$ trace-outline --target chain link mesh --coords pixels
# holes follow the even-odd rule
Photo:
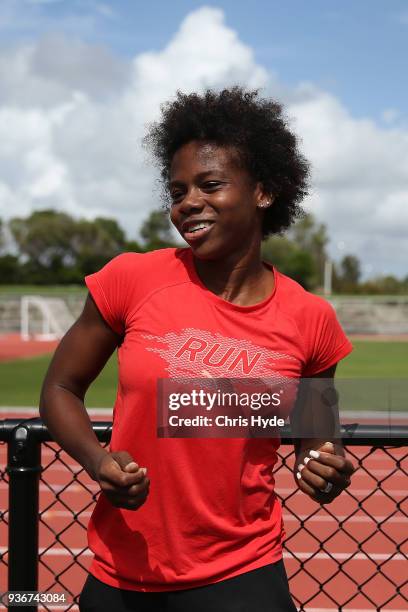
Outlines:
[[[300,610],[322,609],[343,610],[351,609],[388,610],[408,610],[408,449],[377,447],[348,447],[347,452],[357,469],[352,479],[352,485],[342,495],[329,505],[319,506],[295,489],[286,493],[279,482],[287,482],[285,471],[292,470],[295,453],[288,447],[281,447],[280,452],[282,460],[276,471],[276,488],[282,503],[287,534],[285,542],[285,562],[294,600]]]
[[[8,534],[8,502],[7,498],[8,490],[8,475],[5,468],[6,464],[7,445],[3,442],[0,442],[0,523],[0,593],[7,591],[7,564],[8,552],[5,543],[7,542]],[[4,463],[2,459],[4,456]]]
[[[286,534],[284,556],[292,595],[299,611],[324,610],[399,610],[408,609],[408,448],[366,447],[347,447],[348,455],[357,468],[351,487],[329,505],[319,506],[298,490],[293,478],[294,451],[292,446],[280,446],[279,459],[275,469],[276,489],[282,504]],[[69,594],[72,602],[63,609],[70,610],[77,609],[78,600],[91,559],[91,553],[87,547],[86,526],[98,495],[98,487],[79,466],[54,443],[44,442],[42,446],[42,472],[40,480],[39,548],[39,591],[63,591]],[[3,542],[7,541],[7,510],[1,513],[0,530]],[[6,549],[1,548],[0,572],[4,577],[7,560]],[[7,474],[2,469],[0,481],[3,489],[7,488]],[[1,584],[2,591],[7,590],[5,584]],[[5,490],[1,496],[6,499]],[[44,606],[47,611],[53,608]]]

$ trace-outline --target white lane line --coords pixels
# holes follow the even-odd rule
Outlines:
[[[321,552],[314,554],[311,552],[295,552],[285,551],[283,555],[285,559],[298,559],[302,560],[323,559],[327,560],[332,559],[343,561],[350,559],[351,560],[359,560],[384,561],[388,560],[391,561],[406,561],[407,557],[399,552],[394,554],[390,553],[367,553],[361,552],[354,554],[345,552],[329,553]]]
[[[329,554],[324,552],[315,553],[304,551],[295,552],[285,551],[283,555],[285,559],[297,559],[304,560],[313,559],[326,560],[333,559],[343,561],[348,560],[365,561],[369,560],[376,561],[406,561],[407,557],[400,553],[368,553],[360,552],[355,554],[346,552],[334,552]],[[49,549],[45,552],[45,548],[39,548],[39,555],[50,556],[72,556],[76,555],[87,556],[92,556],[93,554],[89,549],[73,548],[69,549],[53,547]],[[0,553],[4,554],[8,551],[6,547],[0,547]]]
[[[19,418],[20,416],[31,415],[40,417],[38,407],[10,406],[0,406],[0,414],[6,414],[10,413],[10,418]],[[113,412],[113,408],[87,408],[87,412],[92,415],[106,415],[108,420],[110,420],[112,416]]]
[[[72,493],[74,494],[83,492],[87,493],[86,489],[93,493],[97,492],[101,489],[97,485],[87,484],[82,485],[75,482],[73,483],[60,484],[52,483],[48,483],[48,486],[40,483],[40,491],[51,493],[58,493],[63,489],[68,493]],[[372,497],[378,493],[383,494],[381,489],[369,489],[356,489],[350,488],[349,491],[352,495],[364,497],[372,493],[373,493]],[[386,489],[385,491],[389,496],[402,497],[408,497],[408,489]],[[277,488],[277,494],[282,495],[290,495],[295,491],[295,487],[291,488]],[[4,482],[0,482],[0,490],[8,490],[8,484]]]
[[[400,516],[387,518],[386,516],[353,516],[349,518],[345,515],[343,516],[339,515],[335,519],[328,515],[324,516],[314,516],[310,517],[307,515],[299,515],[298,517],[291,514],[283,514],[283,518],[285,522],[298,522],[299,519],[303,521],[312,522],[317,522],[321,523],[346,521],[348,526],[351,523],[379,523],[385,521],[387,525],[391,523],[402,524],[406,525],[408,520],[406,516]]]
[[[381,460],[381,461],[388,462],[393,466],[395,462],[394,455],[390,456],[387,454],[379,454],[377,450],[371,454],[364,453],[358,454],[354,450],[359,451],[360,447],[353,446],[353,455],[351,458],[354,459],[354,454],[356,459],[363,459],[369,462]],[[407,445],[400,447],[391,447],[387,450],[399,455],[406,456],[407,450]],[[294,455],[292,450],[289,454],[283,453],[287,449],[287,445],[283,445],[279,447],[279,452],[282,452],[283,456],[290,461],[294,462]],[[43,451],[45,455],[50,454],[54,456],[55,452],[47,446],[43,446]],[[53,449],[56,443],[51,441],[46,444],[53,444]],[[103,419],[99,421],[95,421],[95,423],[100,423],[105,422]],[[63,451],[59,451],[64,453],[65,456],[67,456]]]
[[[59,493],[63,488],[68,493],[72,493],[74,494],[83,492],[87,493],[86,489],[93,493],[97,492],[101,489],[96,485],[86,483],[82,485],[74,481],[73,483],[60,484],[52,483],[48,483],[48,486],[40,483],[40,491],[51,493]],[[352,495],[364,497],[372,493],[372,497],[379,493],[380,494],[385,494],[380,488],[366,489],[353,489],[352,487],[348,490]],[[390,496],[398,497],[402,497],[404,498],[408,496],[408,489],[391,489],[385,488],[385,493]],[[277,494],[282,495],[291,495],[295,490],[295,486],[292,488],[277,488]],[[4,482],[0,482],[0,490],[8,490],[8,484]]]
[[[76,463],[69,463],[64,461],[64,464],[60,463],[52,463],[48,468],[45,461],[43,461],[44,473],[57,472],[69,472],[70,469],[73,473],[86,472]],[[395,469],[395,465],[389,469],[374,469],[366,468],[370,474],[367,474],[363,471],[356,471],[353,475],[353,481],[358,478],[383,477],[390,475]],[[274,473],[275,480],[278,482],[286,478],[293,478],[293,474],[292,469],[288,467],[284,472],[280,471]],[[395,473],[391,476],[394,478],[400,477],[407,478],[407,475],[400,470],[397,469]]]
[[[82,485],[74,481],[72,484],[72,482],[64,484],[49,483],[49,487],[43,484],[40,484],[40,492],[47,492],[51,494],[60,493],[64,488],[64,492],[71,494],[75,494],[83,492],[86,493],[95,493],[100,491],[100,487],[97,485],[86,484]],[[1,481],[0,486],[0,490],[8,489],[8,484]]]
[[[359,477],[369,478],[373,476],[383,477],[391,474],[395,470],[397,471],[393,474],[393,478],[400,476],[407,478],[407,475],[402,472],[401,468],[397,469],[396,470],[395,465],[387,469],[365,468],[369,474],[362,470],[357,470],[352,476],[353,480]],[[293,474],[291,468],[288,467],[286,471],[282,472],[282,468],[277,472],[274,473],[274,476],[277,481],[284,477],[289,477],[289,476],[293,478]]]
[[[374,487],[371,489],[355,489],[351,486],[348,490],[349,493],[356,496],[366,496],[374,491],[373,495],[379,493],[383,493],[382,489]],[[408,489],[389,489],[384,486],[383,488],[388,495],[393,496],[391,495],[399,496],[408,497]],[[294,492],[294,488],[287,488],[277,487],[276,492],[279,494],[290,494]]]
[[[394,453],[393,457],[389,457],[388,455],[375,454],[371,455],[366,458],[365,455],[356,455],[356,459],[367,459],[364,465],[366,469],[370,471],[370,467],[367,466],[367,462],[380,462],[384,464],[390,463],[390,469],[395,469],[395,460],[401,459],[402,456],[406,457],[406,447],[402,448],[395,447],[391,449]],[[51,450],[43,445],[42,452],[42,457],[45,457],[53,459],[55,458],[55,451]],[[63,457],[68,458],[66,454],[62,451],[60,451]],[[277,471],[273,473],[277,476],[281,472]],[[282,469],[277,463],[277,470]],[[354,461],[354,455],[350,458]],[[280,448],[285,449],[285,445]],[[359,447],[353,447],[354,450]],[[288,467],[289,471],[292,468]],[[3,449],[6,449],[5,445]],[[0,449],[0,455],[1,453],[1,447]],[[361,474],[362,472],[356,472]],[[355,454],[353,451],[353,455]]]
[[[297,516],[296,515],[283,513],[284,522],[297,522],[300,520],[310,522],[326,523],[346,521],[348,526],[351,523],[379,523],[385,521],[387,525],[392,523],[395,524],[402,524],[406,525],[407,521],[407,517],[403,516],[395,516],[388,518],[385,516],[374,516],[370,517],[365,515],[348,517],[347,515],[338,515],[335,519],[328,515],[321,516],[317,515],[310,517],[307,515],[301,514]],[[72,518],[74,512],[55,510],[49,510],[41,512],[41,516],[43,519],[64,518]],[[89,518],[93,512],[88,511],[80,512],[80,518]]]

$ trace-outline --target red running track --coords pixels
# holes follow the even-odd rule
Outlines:
[[[290,580],[292,594],[301,602],[313,597],[305,608],[309,612],[337,611],[341,602],[351,601],[341,609],[364,611],[379,609],[379,605],[391,598],[389,603],[381,606],[381,610],[400,612],[407,609],[408,585],[403,586],[398,596],[395,585],[403,585],[407,575],[408,454],[406,449],[391,449],[388,455],[381,451],[370,454],[353,477],[352,487],[330,505],[322,508],[296,489],[291,471],[279,463],[275,472],[277,493],[285,498],[284,519],[287,533],[285,563]],[[39,589],[55,591],[66,589],[74,593],[80,592],[92,554],[86,547],[86,527],[93,505],[92,494],[98,492],[98,486],[63,452],[60,456],[61,461],[55,461],[54,445],[47,445],[42,452],[43,473],[40,488],[40,566]],[[7,508],[7,484],[0,480],[0,507]],[[3,552],[7,541],[6,523],[0,522],[0,545]],[[370,449],[353,447],[349,450],[358,458],[365,457]],[[0,591],[6,591],[6,574],[1,570]],[[0,466],[5,466],[5,446],[0,451]],[[359,593],[356,586],[364,584],[363,591],[374,603]],[[283,456],[290,454],[290,447],[281,447]],[[319,585],[324,584],[325,593],[319,593]],[[56,584],[54,577],[57,573],[61,584]],[[21,415],[1,414],[2,418]],[[382,490],[377,488],[378,481],[382,481]],[[400,468],[396,469],[396,460],[400,461]],[[59,543],[55,539],[55,533],[59,533]],[[73,555],[77,555],[78,563],[74,563]],[[338,573],[339,562],[343,571]],[[338,530],[339,520],[343,528]],[[73,474],[78,475],[72,483]],[[59,492],[59,501],[54,497]]]
[[[53,353],[60,340],[42,341],[32,339],[25,341],[22,340],[20,334],[14,333],[12,334],[0,334],[0,361],[8,361],[16,359],[27,358]]]

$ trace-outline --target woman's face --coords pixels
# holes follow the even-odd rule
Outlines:
[[[214,259],[247,252],[250,247],[260,250],[262,214],[257,205],[266,198],[259,183],[255,183],[244,168],[240,167],[238,157],[234,149],[200,141],[192,141],[178,149],[174,155],[170,169],[171,221],[199,259]]]

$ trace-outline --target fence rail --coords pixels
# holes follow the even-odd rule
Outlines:
[[[300,610],[402,610],[408,608],[408,467],[408,426],[342,425],[343,442],[358,469],[353,479],[357,484],[344,492],[333,504],[321,507],[296,490],[292,480],[286,481],[294,463],[293,444],[289,428],[283,429],[279,454],[280,460],[275,469],[276,488],[283,507],[287,534],[284,555],[293,597]],[[0,514],[0,533],[8,535],[8,547],[0,548],[0,573],[8,567],[8,585],[0,585],[0,591],[65,591],[71,598],[71,603],[60,609],[71,610],[77,603],[80,589],[85,579],[90,552],[84,542],[86,523],[98,495],[98,488],[88,477],[86,473],[55,444],[45,424],[39,418],[29,419],[6,419],[0,422],[0,442],[7,443],[7,468],[0,472],[0,482],[8,491],[8,509]],[[93,429],[101,443],[108,444],[111,436],[112,422],[93,422]],[[24,607],[30,611],[38,610],[36,604]],[[62,483],[52,483],[57,472]],[[53,610],[52,605],[44,605],[42,609]],[[73,502],[72,492],[79,493]]]

